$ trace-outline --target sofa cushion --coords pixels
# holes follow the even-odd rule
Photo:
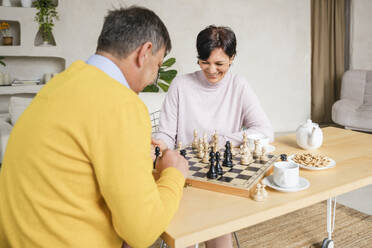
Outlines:
[[[25,109],[26,109],[31,102],[34,96],[21,96],[23,97],[17,96],[13,96],[10,98],[9,105],[9,111],[10,121],[13,126],[14,126],[16,122]]]
[[[367,75],[366,71],[360,70],[353,70],[345,72],[342,78],[341,95],[340,99],[347,99],[355,101],[360,104],[360,105],[364,103],[363,101],[365,90],[366,79]]]
[[[364,96],[364,104],[371,105],[372,105],[372,71],[369,71],[367,74],[365,89]]]

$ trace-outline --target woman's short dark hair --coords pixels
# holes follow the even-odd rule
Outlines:
[[[208,59],[212,51],[217,48],[222,48],[225,53],[231,58],[236,54],[236,38],[234,32],[228,27],[210,25],[199,33],[197,37],[197,45],[198,59],[204,60]]]
[[[171,41],[166,27],[159,17],[152,11],[142,7],[133,6],[128,8],[122,8],[110,11],[109,12],[105,19],[101,33],[98,39],[97,51],[103,51],[108,52],[117,57],[124,58],[132,52],[138,47],[148,41],[152,42],[153,46],[152,50],[153,54],[159,51],[164,46],[167,54],[171,49]]]

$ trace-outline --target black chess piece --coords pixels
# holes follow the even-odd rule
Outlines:
[[[214,162],[215,160],[215,153],[213,152],[213,148],[211,148],[211,150],[209,154],[209,161],[211,162],[212,157]]]
[[[208,172],[207,173],[207,178],[212,179],[216,179],[217,177],[217,172],[214,164],[215,162],[214,152],[212,151],[211,150],[210,155],[214,155],[209,158],[210,163],[210,167]]]
[[[160,154],[160,149],[157,145],[155,148],[155,153],[156,157],[153,163],[153,168],[155,169],[156,162]]]
[[[283,161],[287,161],[287,155],[285,154],[281,154],[280,156],[280,160]]]
[[[224,160],[222,165],[226,167],[231,167],[229,168],[233,167],[232,160],[231,146],[229,141],[227,141],[225,145]]]
[[[180,152],[180,153],[186,160],[186,155],[187,153],[185,149],[182,149]]]
[[[219,175],[223,175],[223,170],[220,164],[220,159],[221,161],[220,157],[220,153],[217,151],[215,155],[216,159],[216,163],[215,165],[217,174]]]

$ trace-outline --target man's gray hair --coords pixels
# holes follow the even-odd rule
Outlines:
[[[152,53],[154,54],[164,47],[167,54],[171,49],[171,41],[166,27],[159,17],[152,11],[142,7],[133,6],[128,8],[122,8],[115,10],[111,10],[105,18],[105,19],[101,33],[98,39],[97,51],[104,51],[109,53],[118,58],[125,58],[132,52],[140,46],[147,42],[151,42],[153,44]]]

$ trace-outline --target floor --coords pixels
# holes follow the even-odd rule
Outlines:
[[[346,206],[367,214],[372,215],[372,185],[370,185],[365,187],[336,197],[336,201]],[[279,133],[275,133],[275,137],[276,137],[289,134],[294,132],[281,132]]]

